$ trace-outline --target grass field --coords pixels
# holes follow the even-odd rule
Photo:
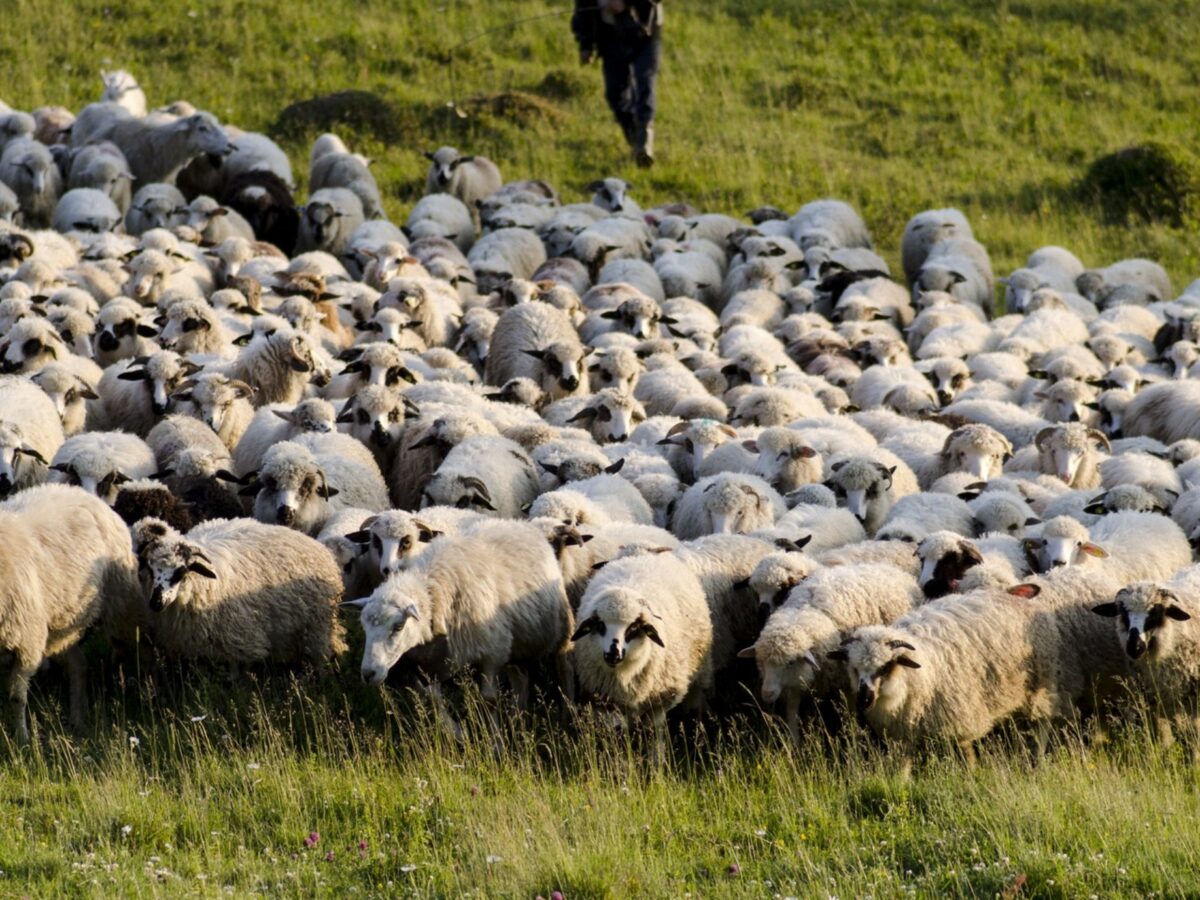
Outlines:
[[[1159,752],[1136,723],[1099,749],[1069,738],[1037,767],[1009,740],[988,745],[974,771],[955,759],[934,759],[909,782],[857,732],[830,742],[815,734],[795,753],[758,713],[676,736],[669,763],[659,772],[591,717],[565,723],[551,713],[509,723],[496,754],[490,736],[449,743],[406,701],[386,701],[357,683],[357,658],[320,684],[272,674],[234,686],[204,672],[169,672],[151,686],[131,668],[122,680],[94,647],[93,726],[81,739],[56,728],[62,685],[39,675],[31,705],[39,728],[32,748],[0,754],[0,895],[437,895],[609,897],[1005,895],[1025,876],[1022,897],[1200,895],[1200,793],[1192,764],[1181,751]],[[968,213],[1002,273],[1043,243],[1065,244],[1092,265],[1135,254],[1161,259],[1181,286],[1200,273],[1200,245],[1190,231],[1141,221],[1115,222],[1073,190],[1094,157],[1146,139],[1194,147],[1200,66],[1200,4],[1180,2],[858,2],[759,0],[669,4],[661,93],[661,164],[647,174],[628,165],[602,104],[599,71],[578,68],[563,14],[484,34],[504,24],[567,8],[566,2],[329,2],[6,0],[0,32],[0,98],[14,106],[81,105],[97,96],[99,67],[128,67],[143,81],[153,105],[183,97],[242,127],[280,135],[302,175],[312,128],[279,117],[288,104],[341,89],[369,90],[390,107],[365,111],[345,137],[373,158],[393,216],[401,216],[419,194],[426,150],[446,142],[493,156],[508,177],[546,177],[573,201],[594,176],[626,174],[643,204],[684,198],[704,208],[739,213],[765,202],[789,209],[817,196],[840,196],[859,206],[892,265],[904,221],[922,207],[958,205]]]

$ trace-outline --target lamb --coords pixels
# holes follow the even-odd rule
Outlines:
[[[323,155],[311,161],[309,184],[310,192],[331,188],[343,188],[355,194],[360,199],[365,219],[381,219],[386,217],[378,184],[369,168],[369,161],[356,154],[334,152]]]
[[[206,371],[183,383],[172,396],[174,402],[187,405],[180,407],[201,420],[217,434],[227,449],[232,452],[246,431],[254,414],[250,399],[254,393],[253,388],[244,381],[232,379],[220,372]]]
[[[477,223],[479,203],[502,187],[502,177],[496,164],[486,157],[474,155],[463,156],[454,148],[446,146],[424,154],[431,164],[426,180],[425,194],[449,193],[464,203]]]
[[[65,193],[58,199],[52,218],[52,225],[55,230],[62,232],[76,231],[98,233],[111,231],[123,221],[123,213],[106,193],[92,188],[73,188]]]
[[[298,441],[284,441],[274,445],[265,455],[255,483],[244,491],[254,493],[254,517],[261,522],[280,524],[311,535],[319,534],[331,514],[346,507],[364,508],[376,513],[388,507],[387,490],[377,466],[363,447],[366,458],[347,458],[336,453],[310,449],[302,443],[308,435],[301,435]]]
[[[530,279],[537,270],[547,259],[545,247],[534,233],[518,228],[503,228],[485,235],[472,246],[467,256],[468,261],[475,274],[477,288],[480,294],[487,294],[500,289],[507,282],[513,279]]]
[[[200,297],[211,293],[212,284],[207,269],[203,269],[204,281],[196,279],[200,272],[195,266],[181,264],[164,253],[153,249],[144,249],[126,264],[130,276],[121,289],[125,296],[145,306],[156,305],[168,291]]]
[[[0,154],[0,181],[7,185],[15,195],[19,204],[18,222],[26,228],[43,228],[50,225],[52,216],[62,190],[62,177],[48,149],[40,143],[29,138],[18,138],[7,143]]]
[[[149,629],[154,643],[169,657],[205,660],[234,667],[270,661],[277,663],[305,662],[322,668],[345,651],[344,633],[335,613],[343,588],[340,572],[329,554],[315,540],[291,530],[246,519],[221,520],[200,524],[184,536],[159,520],[149,519],[137,524],[141,533],[153,535],[150,542],[139,548],[138,560],[148,572]]]
[[[243,474],[256,471],[261,467],[264,456],[272,446],[282,441],[294,440],[300,435],[306,433],[328,434],[336,429],[334,408],[329,402],[318,398],[304,399],[290,408],[287,404],[270,404],[255,411],[253,417],[233,449],[232,457],[235,471]]]
[[[523,507],[533,502],[539,491],[538,479],[532,461],[524,450],[514,442],[497,436],[482,435],[465,439],[451,450],[423,490],[421,506],[442,505],[477,509],[501,518],[521,518]]]
[[[771,526],[785,511],[783,500],[773,488],[757,476],[733,473],[723,473],[700,479],[686,491],[676,507],[672,522],[672,530],[680,540],[690,540],[708,534],[744,534]]]
[[[64,442],[65,437],[61,421],[52,401],[34,384],[23,378],[0,375],[0,497],[7,497],[11,492],[23,490],[44,482],[48,476],[48,466]]]
[[[148,356],[124,360],[106,368],[96,388],[101,420],[113,427],[142,436],[148,433],[158,419],[170,410],[175,392],[180,389],[185,379],[196,371],[196,367],[175,353],[168,351],[158,351]]]
[[[1092,606],[1092,613],[1115,619],[1116,635],[1138,675],[1137,686],[1147,693],[1153,705],[1155,721],[1160,742],[1166,745],[1171,743],[1173,723],[1192,739],[1199,725],[1194,700],[1200,669],[1197,659],[1196,617],[1200,614],[1196,604],[1197,590],[1200,586],[1200,567],[1192,565],[1179,571],[1168,582],[1142,581],[1125,586],[1111,601]]]
[[[632,718],[649,714],[656,730],[658,753],[662,753],[667,712],[690,696],[699,697],[712,686],[711,648],[714,628],[701,582],[682,561],[669,554],[627,557],[609,563],[591,581],[580,602],[577,627],[571,637],[577,679],[584,691],[615,703],[628,724]]]
[[[1051,717],[1063,714],[1064,701],[1054,677],[1052,648],[1057,649],[1054,629],[1044,618],[1040,605],[1026,598],[990,591],[936,600],[898,618],[889,626],[871,625],[853,631],[843,646],[828,656],[845,662],[852,689],[857,689],[857,709],[876,732],[910,750],[937,741],[951,741],[973,760],[972,744],[1006,719],[1017,714],[1038,724],[1040,736]]]
[[[126,233],[135,236],[140,236],[153,229],[169,228],[182,222],[187,203],[182,193],[172,185],[157,183],[141,186],[134,194],[126,211],[124,221]]]
[[[610,177],[591,182],[586,186],[585,190],[593,194],[591,203],[610,214],[618,214],[622,213],[636,215],[641,214],[641,208],[629,195],[632,185],[620,178]]]
[[[52,483],[77,485],[111,505],[121,484],[126,481],[148,478],[155,474],[157,466],[153,451],[140,437],[120,432],[98,432],[92,431],[79,434],[65,440],[54,455],[50,463],[50,479]]]
[[[793,741],[799,741],[799,704],[805,696],[825,697],[848,689],[842,672],[826,659],[837,650],[842,634],[866,625],[886,625],[911,610],[920,602],[920,595],[911,578],[902,578],[888,565],[868,563],[814,572],[791,591],[785,604],[771,613],[755,642],[741,651],[739,657],[756,659],[761,678],[761,697],[769,705],[784,697],[786,722]]]
[[[47,485],[30,488],[0,506],[0,541],[6,549],[0,560],[3,571],[4,644],[11,658],[6,690],[14,739],[21,744],[30,740],[26,709],[29,682],[45,659],[62,655],[70,673],[70,723],[77,729],[83,728],[86,702],[83,659],[78,645],[90,627],[115,610],[122,608],[139,594],[137,568],[124,522],[101,502],[78,488]]]
[[[351,235],[363,223],[365,216],[361,201],[356,194],[344,188],[327,188],[313,192],[302,212],[295,252],[325,251],[337,257],[346,251]]]
[[[413,241],[433,237],[444,238],[452,242],[464,253],[469,251],[475,240],[475,231],[471,212],[461,200],[447,192],[424,195],[415,205],[409,215],[404,228],[405,234]]]

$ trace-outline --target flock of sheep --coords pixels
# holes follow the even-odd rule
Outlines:
[[[1044,247],[999,282],[967,219],[956,209],[921,211],[907,225],[894,278],[857,213],[842,201],[814,200],[792,215],[764,206],[741,220],[677,204],[641,210],[619,178],[593,183],[591,202],[563,204],[545,181],[504,182],[492,161],[443,148],[431,154],[426,193],[401,227],[389,221],[367,161],[330,134],[313,144],[307,204],[296,206],[288,157],[265,135],[243,132],[181,102],[152,112],[132,76],[105,74],[103,99],[82,109],[0,110],[0,510],[0,629],[15,736],[25,740],[28,681],[47,657],[66,662],[75,723],[85,714],[80,638],[95,626],[119,649],[145,640],[163,657],[226,665],[326,663],[347,651],[338,605],[361,611],[363,679],[381,685],[394,669],[414,675],[452,722],[440,685],[470,671],[490,702],[505,685],[524,703],[531,686],[663,725],[667,711],[751,686],[799,734],[801,708],[843,695],[873,729],[907,751],[934,741],[969,745],[1009,719],[1040,737],[1111,700],[1143,693],[1169,740],[1172,724],[1195,730],[1200,644],[1200,379],[1200,281],[1177,296],[1162,267],[1137,258],[1090,270],[1065,248]]]

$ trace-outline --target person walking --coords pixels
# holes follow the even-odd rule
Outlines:
[[[661,0],[576,0],[571,24],[580,52],[581,64],[588,65],[598,56],[601,60],[607,101],[631,148],[636,162],[641,167],[650,167],[654,160],[654,122],[656,106],[655,84],[661,52],[661,28],[663,18]]]

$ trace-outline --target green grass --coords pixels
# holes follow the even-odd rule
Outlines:
[[[320,684],[279,675],[228,686],[202,671],[120,680],[96,653],[93,725],[81,739],[55,728],[62,685],[40,674],[34,691],[35,743],[0,760],[0,896],[236,894],[363,895],[599,896],[996,896],[1025,874],[1025,895],[1061,897],[1200,894],[1197,779],[1183,753],[1159,751],[1136,724],[1099,749],[1069,739],[1035,768],[1011,741],[990,743],[974,771],[954,759],[934,759],[909,782],[857,732],[831,743],[815,734],[793,753],[775,727],[755,713],[676,735],[669,763],[659,772],[589,715],[567,723],[548,713],[507,726],[498,755],[482,733],[460,746],[443,738],[413,705],[382,700],[356,682],[357,658]],[[373,158],[392,216],[403,215],[422,189],[424,150],[448,142],[494,157],[508,177],[546,177],[574,201],[599,174],[626,174],[643,204],[679,199],[735,214],[767,202],[790,210],[814,196],[842,196],[860,208],[892,265],[904,221],[922,207],[956,205],[967,211],[1002,273],[1042,243],[1063,243],[1093,265],[1136,254],[1161,259],[1181,287],[1200,270],[1200,247],[1186,230],[1135,220],[1121,222],[1079,198],[1073,187],[1097,156],[1146,140],[1192,148],[1200,67],[1200,4],[1178,2],[788,2],[781,0],[669,3],[659,125],[662,160],[651,174],[630,168],[603,105],[599,72],[577,67],[565,16],[543,18],[467,40],[508,22],[567,8],[565,2],[329,2],[6,0],[0,32],[0,93],[13,106],[80,105],[98,96],[98,68],[128,66],[146,86],[152,105],[184,97],[245,128],[273,132],[281,111],[293,102],[347,88],[373,92],[393,109],[369,131],[344,135]],[[284,139],[302,178],[310,133]]]
[[[250,0],[195,0],[191,3],[8,0],[0,41],[2,98],[18,108],[57,103],[75,108],[98,96],[98,68],[126,66],[141,78],[153,105],[183,97],[244,128],[271,131],[282,109],[296,101],[344,89],[371,91],[395,107],[385,142],[376,134],[346,134],[353,146],[373,156],[392,216],[402,216],[420,193],[425,164],[419,153],[446,142],[494,157],[507,177],[543,177],[575,201],[594,177],[617,172],[631,179],[643,204],[679,199],[737,215],[765,202],[790,210],[817,196],[841,196],[858,206],[893,265],[904,221],[919,209],[956,204],[967,212],[1001,273],[1020,265],[1029,251],[1048,242],[1069,246],[1091,265],[1137,254],[1160,259],[1181,285],[1200,272],[1200,248],[1187,231],[1141,221],[1119,222],[1076,197],[1073,188],[1095,158],[1128,145],[1156,140],[1189,151],[1195,147],[1195,103],[1200,74],[1200,3],[1152,0],[1027,0],[1023,2],[726,0],[701,4],[669,3],[661,81],[660,164],[649,174],[631,168],[603,103],[599,71],[579,69],[568,28],[568,0],[401,2],[335,0],[314,4]],[[288,140],[298,176],[307,168],[307,141]],[[470,113],[462,120],[446,106],[453,101]]]

